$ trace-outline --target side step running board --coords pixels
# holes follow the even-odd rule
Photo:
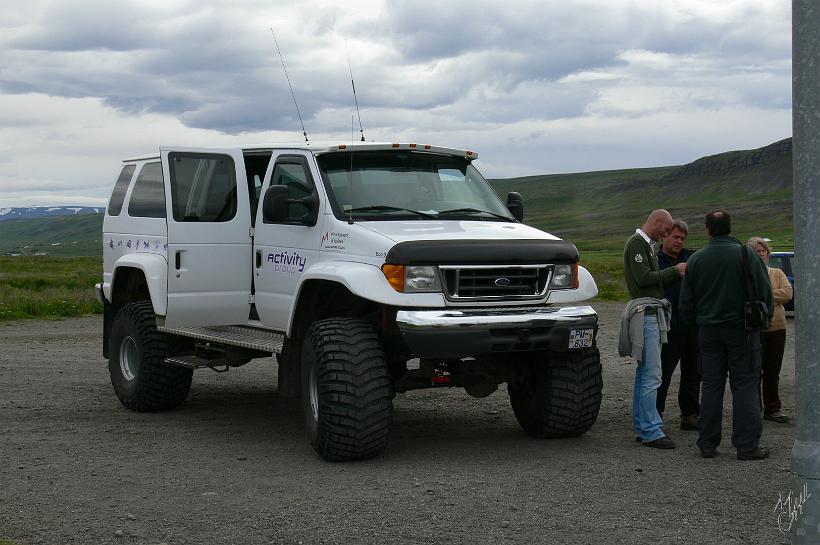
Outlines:
[[[285,337],[283,333],[243,326],[222,326],[179,328],[167,328],[158,324],[157,330],[164,333],[189,337],[200,340],[268,352],[277,354],[281,352]]]

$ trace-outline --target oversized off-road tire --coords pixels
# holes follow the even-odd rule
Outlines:
[[[530,361],[526,381],[518,386],[508,385],[508,390],[513,410],[521,426],[529,435],[540,438],[557,438],[578,436],[584,433],[594,424],[600,409],[602,385],[602,371],[599,352],[596,348],[561,353],[549,352],[546,361]]]
[[[164,360],[168,353],[168,336],[156,331],[156,321],[151,302],[139,302],[125,305],[114,318],[109,341],[109,372],[116,395],[126,408],[141,412],[165,410],[176,407],[186,399],[190,389],[192,378],[192,369],[165,364]]]
[[[302,348],[302,406],[311,444],[319,455],[328,461],[344,461],[370,458],[381,454],[387,446],[392,414],[393,390],[383,348],[373,327],[367,321],[351,318],[328,318],[316,322],[307,329]]]

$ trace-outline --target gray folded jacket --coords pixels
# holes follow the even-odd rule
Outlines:
[[[667,343],[667,333],[670,327],[671,315],[671,303],[666,299],[659,299],[647,297],[629,300],[622,314],[618,348],[620,356],[635,358],[639,364],[642,360],[642,354],[644,343],[644,318],[646,309],[656,308],[657,312],[661,342]]]

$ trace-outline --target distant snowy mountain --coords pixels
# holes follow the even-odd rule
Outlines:
[[[15,219],[78,215],[81,214],[99,214],[103,213],[105,209],[101,207],[72,207],[64,206],[54,207],[37,206],[33,207],[24,207],[0,208],[0,221]]]

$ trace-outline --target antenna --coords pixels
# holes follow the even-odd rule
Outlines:
[[[292,85],[287,72],[285,64],[278,42],[276,38],[275,33],[272,27],[270,27],[271,32],[277,49],[290,90],[294,103],[303,133],[306,142],[309,142],[302,119],[300,111],[295,96]]]
[[[358,104],[354,81],[352,71],[347,41],[345,38],[345,44],[350,75],[351,77],[351,82],[356,110],[360,127],[361,141],[364,142],[365,140],[359,109]]]

